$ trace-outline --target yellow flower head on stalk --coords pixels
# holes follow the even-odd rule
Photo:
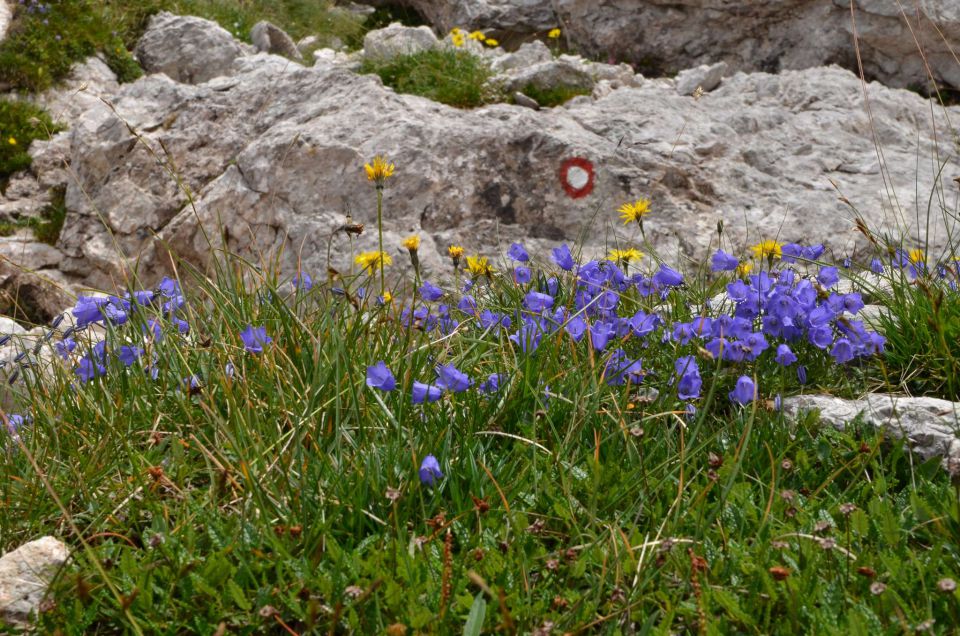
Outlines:
[[[458,27],[453,27],[450,31],[450,35],[453,36],[460,35],[462,34],[462,30]]]
[[[463,31],[457,27],[453,27],[450,32],[451,41],[454,46],[458,48],[462,48],[466,41],[466,37]]]
[[[767,239],[760,242],[750,248],[755,258],[760,259],[766,258],[770,260],[782,257],[782,244],[774,240]]]
[[[409,251],[414,252],[418,250],[420,246],[421,242],[419,235],[411,235],[402,242],[403,247],[404,247]]]
[[[908,257],[910,262],[915,265],[925,263],[926,259],[925,252],[921,249],[916,248],[909,251]]]
[[[620,206],[618,212],[625,225],[635,222],[642,225],[643,217],[650,213],[650,200],[642,198],[632,202],[627,202]]]
[[[627,264],[635,260],[639,260],[643,258],[643,254],[635,248],[623,249],[612,249],[607,256],[607,260],[619,263],[620,264]]]
[[[559,39],[561,35],[561,29],[559,28],[554,28],[548,32],[548,38],[553,39]]]
[[[484,40],[485,44],[490,47],[493,48],[497,47],[499,44],[498,40],[492,38],[488,38]]]
[[[477,41],[483,41],[487,38],[483,31],[477,30],[470,33],[468,37],[472,40]]]
[[[467,269],[474,277],[483,275],[490,276],[494,271],[493,267],[490,265],[487,257],[482,257],[478,255],[467,257]]]
[[[463,255],[465,250],[462,246],[456,245],[452,245],[448,247],[448,255],[453,259],[460,259]]]
[[[391,302],[393,298],[391,293],[389,292],[391,291],[384,291],[384,292],[382,296],[383,304],[387,304]]]
[[[388,177],[394,176],[395,166],[393,163],[388,163],[387,159],[380,155],[376,155],[371,163],[364,164],[364,167],[368,180],[376,182],[378,187],[382,187]]]
[[[380,251],[372,251],[368,252],[363,252],[356,256],[355,263],[363,269],[372,273],[379,269],[382,261],[383,266],[387,266],[392,264],[392,257],[387,253]]]
[[[753,264],[749,262],[743,262],[738,265],[736,270],[736,274],[740,277],[745,277],[751,272],[753,268]]]
[[[15,139],[16,138],[12,136],[8,138],[8,141],[9,145],[17,145],[17,140]]]

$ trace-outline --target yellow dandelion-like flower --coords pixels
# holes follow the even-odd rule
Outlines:
[[[387,304],[391,302],[393,298],[391,293],[389,292],[391,291],[384,291],[382,296],[382,300],[383,304]]]
[[[463,30],[458,27],[454,27],[449,31],[452,36],[461,35]]]
[[[559,28],[553,28],[555,29],[551,29],[548,33],[548,38],[553,39],[559,39],[561,35],[561,29]]]
[[[650,213],[650,200],[642,198],[632,202],[627,202],[620,206],[618,212],[625,225],[635,222],[642,224],[643,217]]]
[[[740,277],[745,277],[751,272],[753,268],[753,264],[750,262],[743,262],[738,265],[736,270],[736,274]]]
[[[635,248],[630,248],[628,249],[612,249],[607,256],[607,260],[623,264],[627,264],[635,260],[639,260],[643,258],[643,254]]]
[[[17,145],[17,140],[15,139],[16,138],[12,136],[8,138],[8,144],[11,145]]]
[[[482,257],[477,255],[467,257],[467,270],[474,276],[479,276],[483,275],[490,276],[494,271],[493,267],[490,264],[487,257]]]
[[[760,242],[750,248],[755,258],[760,259],[766,258],[770,259],[782,257],[782,244],[774,240],[767,239]]]
[[[419,235],[411,235],[402,242],[403,247],[404,247],[410,251],[416,251],[419,249],[421,242]]]
[[[477,30],[470,33],[468,37],[472,40],[479,41],[483,41],[487,38],[483,31]]]
[[[448,255],[453,259],[458,259],[462,257],[465,251],[463,247],[458,245],[452,245],[448,247]]]
[[[458,48],[462,48],[465,44],[466,40],[464,35],[461,33],[451,34],[451,40],[453,45]]]
[[[493,48],[497,47],[499,44],[498,40],[492,38],[488,38],[484,40],[485,44],[490,47]]]
[[[925,252],[921,249],[913,249],[909,251],[908,257],[910,262],[915,265],[925,263],[926,258]]]
[[[363,269],[372,273],[381,267],[381,262],[384,267],[392,264],[392,257],[385,252],[377,251],[371,251],[361,253],[355,257],[355,263]]]
[[[395,166],[393,163],[388,163],[387,159],[383,156],[377,154],[371,162],[364,165],[368,180],[376,182],[379,187],[382,187],[388,177],[394,176]]]

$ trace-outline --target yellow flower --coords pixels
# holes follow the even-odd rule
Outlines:
[[[17,145],[17,140],[14,138],[16,137],[11,136],[8,140],[9,145]]]
[[[388,163],[385,157],[378,155],[373,158],[372,163],[365,164],[364,167],[368,180],[376,182],[378,186],[382,186],[386,180],[394,174],[395,166],[393,163]]]
[[[911,249],[908,255],[909,261],[914,264],[920,264],[925,263],[926,257],[924,251],[920,249]]]
[[[488,38],[484,40],[485,44],[490,47],[493,48],[498,47],[499,43],[496,39],[490,38]]]
[[[642,223],[642,218],[650,213],[650,200],[642,198],[632,202],[627,202],[620,206],[618,212],[625,225],[633,222]]]
[[[389,292],[391,291],[384,291],[383,296],[382,294],[383,304],[387,304],[391,302],[393,298],[391,293]]]
[[[483,31],[476,30],[470,33],[468,37],[472,40],[479,41],[485,41],[486,37]]]
[[[626,264],[634,260],[639,260],[643,258],[643,254],[635,248],[623,249],[625,250],[617,249],[611,249],[607,257],[607,260],[624,264]]]
[[[770,259],[782,257],[782,244],[774,240],[767,239],[769,240],[764,240],[750,248],[755,258],[759,259],[766,258]]]
[[[464,47],[465,42],[465,38],[462,34],[452,35],[452,43],[455,47],[460,48]]]
[[[477,255],[467,257],[467,270],[474,276],[479,276],[483,275],[490,276],[494,271],[492,267],[489,263],[487,257],[482,257]]]
[[[742,262],[737,266],[736,272],[739,277],[745,277],[751,272],[753,268],[753,264],[749,262]]]
[[[461,35],[462,34],[462,30],[458,27],[454,27],[450,30],[450,34],[453,36]]]
[[[410,251],[418,251],[421,241],[420,237],[417,235],[412,235],[405,239],[402,244],[404,247]]]
[[[457,245],[452,245],[448,247],[448,255],[453,259],[458,259],[462,257],[464,253],[464,247]]]
[[[559,39],[561,35],[561,29],[557,28],[554,28],[548,32],[548,38],[553,39]]]
[[[380,267],[382,262],[383,266],[387,266],[392,264],[392,258],[388,253],[377,251],[363,252],[356,256],[355,263],[361,267],[361,269],[366,270],[372,273]]]

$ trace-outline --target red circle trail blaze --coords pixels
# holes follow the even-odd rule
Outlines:
[[[594,167],[590,161],[581,157],[573,157],[563,161],[559,173],[561,185],[566,193],[573,199],[585,197],[592,192],[594,185]]]

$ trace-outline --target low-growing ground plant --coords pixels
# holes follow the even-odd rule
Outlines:
[[[440,48],[401,56],[385,61],[365,60],[360,72],[378,75],[385,84],[398,92],[419,95],[457,108],[471,108],[502,100],[502,94],[489,84],[494,74],[485,60],[465,49],[449,48]]]
[[[857,291],[838,292],[843,269],[822,262],[823,246],[762,241],[744,255],[719,248],[695,277],[669,268],[644,241],[642,223],[653,207],[640,199],[621,206],[621,218],[634,226],[636,242],[589,260],[565,244],[541,256],[513,243],[502,257],[482,256],[452,244],[446,273],[420,270],[416,235],[404,242],[417,276],[380,287],[394,256],[379,251],[357,254],[353,273],[282,271],[221,253],[213,278],[180,264],[182,278],[109,296],[84,296],[38,350],[18,360],[0,439],[0,550],[49,532],[64,537],[74,549],[38,619],[40,631],[68,633],[610,633],[895,633],[957,621],[960,517],[954,486],[935,460],[920,464],[902,444],[854,421],[843,432],[820,428],[815,414],[788,419],[780,409],[783,397],[816,386],[862,391],[887,343],[857,319],[863,301]],[[366,168],[377,196],[403,172],[381,158]]]
[[[546,89],[540,88],[535,85],[531,84],[524,87],[520,92],[536,101],[540,106],[547,107],[553,107],[561,105],[573,98],[579,96],[592,94],[590,89],[575,87],[563,86]]]
[[[25,101],[0,99],[0,192],[5,189],[7,179],[15,172],[29,168],[32,160],[27,150],[34,139],[48,139],[58,128],[43,110]]]

